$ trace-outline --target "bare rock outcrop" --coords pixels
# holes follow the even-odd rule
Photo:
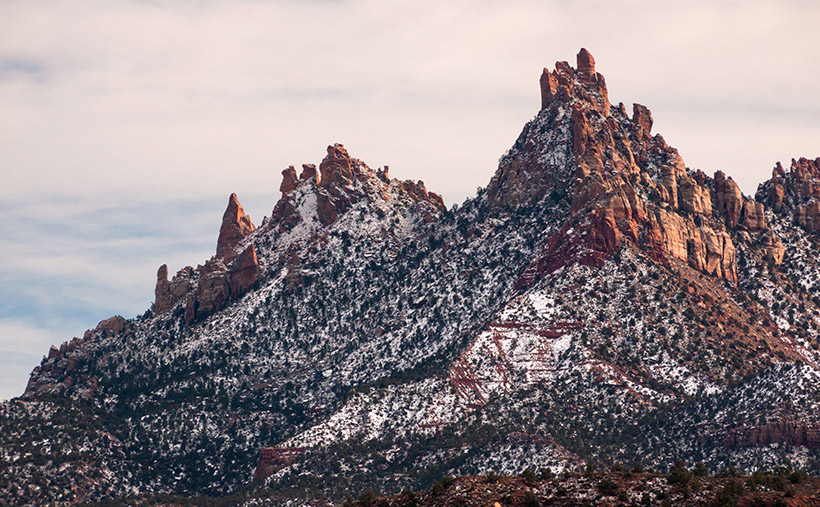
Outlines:
[[[217,243],[217,247],[216,256],[227,263],[234,259],[235,254],[234,250],[243,239],[253,232],[255,228],[251,221],[250,217],[245,214],[243,208],[239,203],[236,194],[232,193],[229,199],[229,203],[223,216],[222,222]]]
[[[154,311],[158,314],[165,313],[176,305],[192,288],[192,280],[194,276],[194,270],[189,266],[185,267],[178,271],[170,281],[168,279],[168,270],[167,265],[163,264],[158,270],[155,291],[155,296]]]
[[[301,178],[297,178],[296,172],[294,166],[290,166],[282,171],[283,178],[279,188],[280,192],[286,194],[292,192],[297,186],[300,179]]]
[[[259,263],[254,245],[250,245],[227,266],[220,259],[214,258],[208,261],[199,271],[197,284],[188,291],[185,300],[184,319],[188,325],[207,317],[225,307],[231,299],[238,299],[254,286],[260,275]]]
[[[761,426],[742,426],[729,431],[725,438],[726,445],[731,448],[754,447],[761,447],[777,443],[785,443],[792,446],[803,446],[809,449],[820,449],[820,425],[787,419],[770,422]]]
[[[259,266],[255,246],[251,245],[238,256],[234,261],[229,270],[230,278],[231,296],[234,298],[239,298],[254,286],[259,277]]]
[[[260,450],[258,462],[254,474],[254,480],[263,480],[275,472],[295,462],[306,452],[307,448],[295,447],[267,447]]]
[[[173,298],[171,297],[170,282],[168,279],[168,268],[166,264],[162,264],[157,271],[157,277],[155,289],[155,299],[154,310],[158,313],[163,313],[172,307],[174,302]]]
[[[653,125],[653,120],[651,112],[646,106],[635,103],[633,106],[633,113],[632,122],[634,123],[637,134],[640,138],[649,138],[651,134],[651,130]]]
[[[761,242],[765,252],[764,257],[772,262],[776,265],[780,265],[783,261],[785,253],[785,248],[780,239],[773,231],[767,231],[762,235]]]
[[[677,184],[680,194],[680,209],[686,212],[710,216],[712,212],[712,207],[711,198],[709,190],[693,179],[687,176],[683,176],[679,180]]]
[[[503,158],[487,190],[490,207],[499,210],[528,205],[546,197],[568,194],[573,224],[556,233],[549,243],[544,259],[535,263],[529,271],[543,273],[570,262],[597,265],[628,241],[662,263],[677,259],[700,271],[737,283],[736,249],[730,232],[737,226],[753,231],[765,229],[763,208],[743,197],[735,183],[720,173],[712,180],[700,171],[688,171],[679,153],[659,135],[652,135],[653,119],[649,108],[634,103],[631,119],[623,105],[610,109],[602,76],[595,71],[595,61],[588,51],[582,49],[577,58],[577,69],[558,61],[553,72],[545,70],[540,79],[542,108],[535,120],[526,126],[512,151]],[[553,144],[543,141],[544,131],[567,133]],[[563,151],[567,156],[564,160],[557,156]]]
[[[417,182],[390,180],[387,167],[374,171],[361,160],[351,157],[343,145],[337,143],[327,147],[327,153],[318,168],[312,164],[303,164],[300,176],[296,177],[295,169],[289,167],[283,171],[283,181],[280,189],[283,195],[274,208],[271,221],[272,226],[278,227],[282,231],[288,231],[304,220],[296,190],[304,188],[306,193],[312,193],[315,198],[315,208],[316,218],[321,225],[328,226],[358,203],[364,201],[370,203],[391,199],[391,189],[398,191],[398,198],[405,198],[413,202],[423,202],[431,205],[430,211],[424,215],[433,220],[437,214],[446,209],[441,196],[433,192],[428,192],[422,181]]]
[[[814,233],[820,233],[820,157],[814,159],[803,158],[793,159],[787,172],[779,161],[773,169],[771,179],[761,184],[758,188],[756,197],[758,201],[765,203],[777,212],[786,214],[792,221],[808,231]]]

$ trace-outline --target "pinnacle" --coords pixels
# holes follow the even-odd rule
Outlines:
[[[232,193],[222,220],[217,246],[217,257],[221,257],[227,262],[233,259],[234,254],[232,250],[237,244],[255,229],[251,221],[250,217],[246,215],[235,193]]]

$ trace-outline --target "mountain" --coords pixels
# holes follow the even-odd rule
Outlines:
[[[320,164],[286,168],[272,215],[255,226],[232,194],[221,224],[215,255],[201,266],[184,268],[170,278],[166,265],[158,269],[154,306],[135,319],[112,318],[51,351],[32,373],[25,395],[0,405],[0,502],[11,504],[69,503],[161,493],[223,495],[246,487],[262,492],[272,505],[341,500],[370,488],[387,493],[429,487],[443,475],[517,473],[526,468],[576,469],[590,464],[639,463],[664,470],[678,458],[716,471],[732,466],[744,471],[782,466],[820,472],[820,340],[820,262],[818,255],[820,160],[794,160],[788,173],[778,164],[752,200],[728,176],[687,168],[679,152],[653,131],[652,113],[643,105],[610,105],[606,84],[591,55],[582,48],[575,67],[561,61],[540,76],[541,108],[502,159],[487,188],[450,209],[421,182],[391,180],[387,166],[374,170],[335,143]]]

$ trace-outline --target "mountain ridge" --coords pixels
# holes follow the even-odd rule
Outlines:
[[[215,255],[201,266],[182,268],[170,281],[165,264],[158,269],[154,306],[137,319],[110,318],[80,337],[50,350],[21,398],[2,404],[3,452],[7,459],[0,480],[23,491],[25,502],[91,500],[148,492],[225,494],[247,484],[271,489],[282,503],[341,498],[353,488],[393,491],[428,486],[443,473],[472,474],[549,467],[557,471],[598,463],[642,461],[665,465],[682,456],[715,469],[728,465],[748,469],[787,462],[820,471],[818,456],[820,264],[811,254],[818,246],[815,223],[820,174],[817,160],[798,159],[787,174],[779,164],[751,200],[720,170],[710,176],[686,167],[678,151],[652,130],[652,114],[644,105],[610,106],[606,84],[591,54],[582,48],[574,67],[562,61],[540,75],[541,110],[524,128],[485,189],[451,210],[421,182],[390,180],[387,166],[374,170],[335,143],[320,164],[286,168],[272,214],[256,228],[232,193],[222,221]]]

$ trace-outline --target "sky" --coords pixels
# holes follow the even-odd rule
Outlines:
[[[724,171],[749,195],[769,176],[775,161],[820,156],[820,4],[813,1],[639,1],[514,1],[254,0],[0,1],[0,400],[22,394],[30,371],[48,350],[115,314],[133,318],[151,305],[158,266],[166,262],[172,273],[186,265],[200,265],[214,253],[221,216],[233,191],[257,225],[272,212],[285,166],[320,162],[328,145],[339,141],[373,168],[389,164],[392,177],[424,180],[428,189],[441,193],[449,207],[488,183],[500,158],[541,105],[537,78],[558,59],[572,62],[581,46],[591,51],[608,83],[610,102],[641,103],[653,110],[655,130],[679,150],[688,167]]]

